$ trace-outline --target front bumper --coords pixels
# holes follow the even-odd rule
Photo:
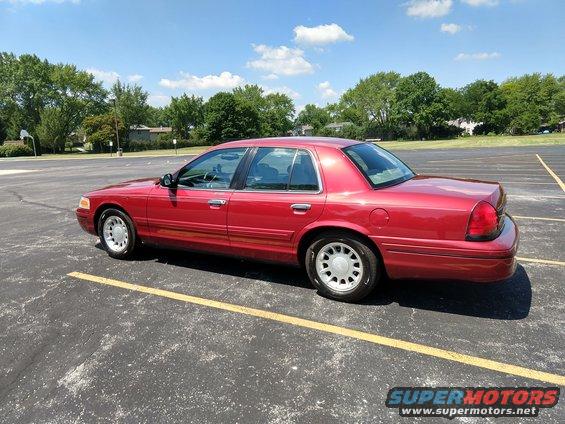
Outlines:
[[[79,208],[77,208],[75,212],[76,214],[77,220],[82,229],[87,232],[91,234],[96,235],[96,230],[94,226],[94,220],[90,210]]]
[[[510,216],[506,216],[503,230],[495,240],[482,242],[470,241],[459,242],[445,241],[430,241],[430,243],[420,243],[416,240],[397,242],[381,242],[383,258],[388,275],[395,279],[437,279],[462,280],[476,282],[494,282],[504,280],[512,276],[516,269],[517,263],[515,257],[517,251],[519,239],[518,228]]]

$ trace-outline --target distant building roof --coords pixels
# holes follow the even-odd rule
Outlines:
[[[151,133],[167,133],[172,132],[172,128],[170,127],[150,127],[143,125],[132,125],[131,127],[130,125],[130,130],[141,131],[148,131]]]
[[[327,125],[326,124],[326,128],[336,129],[337,128],[342,128],[345,126],[349,125],[353,125],[353,123],[351,122],[339,122],[337,123],[331,123]]]
[[[152,133],[167,133],[172,132],[172,127],[155,127],[153,128],[149,128],[149,132]]]

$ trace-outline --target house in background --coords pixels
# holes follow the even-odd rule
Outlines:
[[[153,142],[157,141],[159,135],[163,134],[172,133],[172,127],[150,127],[143,125],[134,125],[130,127],[128,134],[129,140],[136,141],[140,141]]]
[[[289,135],[302,136],[312,136],[313,132],[313,126],[309,125],[301,125],[297,127],[292,131],[291,131]]]
[[[474,131],[477,126],[482,125],[482,122],[478,122],[468,121],[463,118],[459,118],[454,120],[448,121],[448,124],[459,128],[463,129],[464,132],[470,135],[473,135]]]
[[[325,126],[325,128],[331,129],[337,132],[341,132],[344,127],[349,125],[353,125],[353,123],[351,122],[341,122],[337,123],[331,123]]]

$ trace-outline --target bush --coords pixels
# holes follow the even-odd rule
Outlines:
[[[0,157],[8,157],[29,156],[33,156],[33,150],[27,146],[21,145],[2,145],[0,148]]]

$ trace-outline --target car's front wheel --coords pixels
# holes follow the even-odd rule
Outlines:
[[[379,282],[382,274],[380,260],[370,246],[362,238],[349,233],[336,231],[319,235],[312,242],[306,252],[305,264],[308,275],[314,286],[324,295],[337,300],[352,302],[360,300],[369,294]]]
[[[98,222],[98,234],[102,245],[110,257],[120,259],[125,259],[131,256],[136,244],[136,236],[134,227],[130,217],[120,210],[111,208],[106,210],[102,213]]]

